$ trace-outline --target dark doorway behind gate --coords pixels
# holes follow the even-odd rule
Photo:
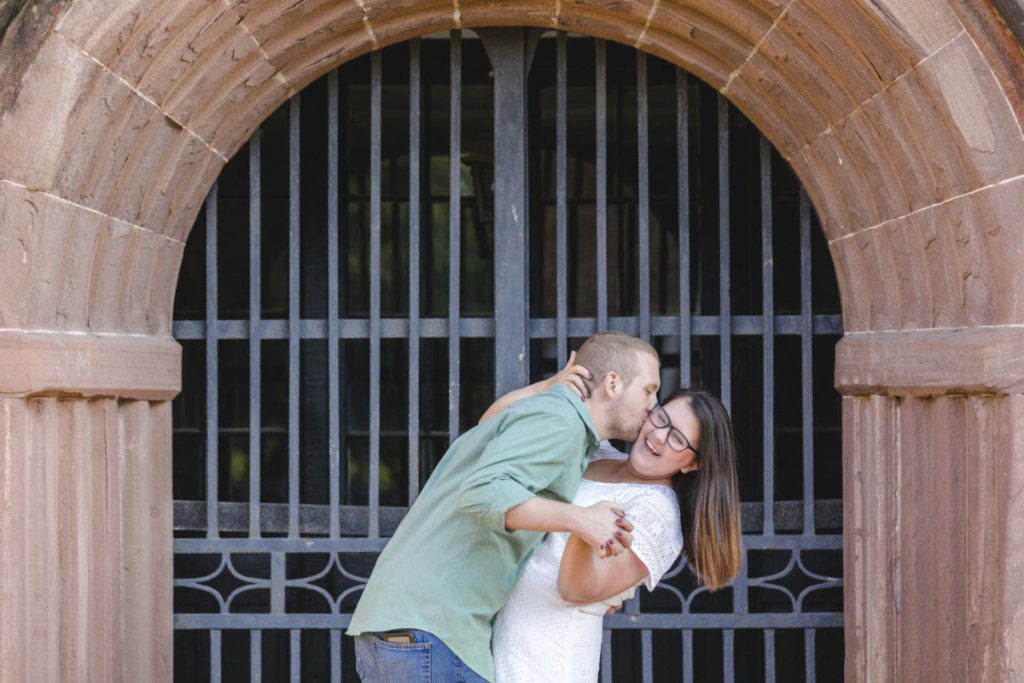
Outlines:
[[[713,594],[697,588],[682,562],[654,593],[644,593],[605,623],[604,680],[838,680],[842,671],[841,445],[839,399],[832,388],[833,348],[842,331],[833,265],[810,205],[788,167],[747,119],[709,87],[671,65],[627,47],[579,36],[500,29],[430,36],[354,60],[323,77],[274,113],[225,168],[192,232],[176,296],[174,335],[184,346],[184,390],[174,403],[175,591],[175,670],[178,680],[354,680],[351,646],[341,635],[375,557],[454,436],[471,425],[512,377],[533,381],[553,372],[586,335],[609,328],[644,335],[663,353],[663,387],[701,383],[722,396],[734,415],[739,441],[747,566],[734,586]],[[495,193],[520,201],[528,228],[518,242],[508,215],[495,208]],[[494,68],[498,51],[512,68]],[[495,87],[514,97],[495,103]],[[518,344],[523,358],[502,352]]]

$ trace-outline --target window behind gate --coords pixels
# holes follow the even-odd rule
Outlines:
[[[649,338],[663,356],[662,387],[702,384],[721,396],[733,415],[739,442],[746,563],[735,585],[712,594],[697,587],[681,561],[654,593],[645,592],[606,622],[602,680],[806,680],[839,678],[842,668],[841,447],[839,398],[832,388],[833,348],[842,330],[834,270],[813,211],[792,172],[748,120],[708,86],[657,58],[602,40],[520,29],[493,29],[426,37],[353,60],[312,84],[274,113],[223,170],[190,236],[176,298],[174,332],[184,349],[184,389],[174,403],[175,673],[179,680],[354,680],[351,643],[341,637],[373,562],[452,439],[475,422],[499,391],[552,374],[589,333],[620,330]],[[495,194],[521,202],[528,229],[518,240],[512,219],[496,209]]]

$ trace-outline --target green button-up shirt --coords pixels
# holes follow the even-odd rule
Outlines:
[[[576,493],[588,457],[598,448],[599,438],[589,414],[578,397],[565,387],[560,386],[519,402],[462,435],[450,447],[379,558],[350,622],[349,635],[398,629],[421,629],[435,634],[473,670],[488,680],[495,678],[490,645],[493,619],[506,601],[529,558],[544,536],[542,532],[505,530],[504,512],[536,496],[569,503]]]

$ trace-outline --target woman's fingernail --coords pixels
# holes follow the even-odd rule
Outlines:
[[[604,551],[605,547],[603,544],[599,546],[599,549],[602,551]]]
[[[623,532],[620,530],[619,530],[615,532],[617,536],[621,537],[623,536]]]
[[[592,381],[594,378],[592,374],[588,372],[588,379]]]

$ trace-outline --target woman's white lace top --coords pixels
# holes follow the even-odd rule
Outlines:
[[[534,553],[506,604],[496,619],[492,643],[497,683],[556,681],[560,683],[580,681],[591,683],[598,678],[603,616],[609,607],[633,596],[636,586],[600,603],[576,606],[561,599],[557,589],[559,566],[569,533],[551,533]],[[632,550],[647,567],[649,574],[643,582],[651,591],[663,574],[671,568],[683,546],[677,499],[674,492],[666,486],[593,482],[584,478],[573,501],[575,505],[588,506],[603,500],[613,501],[621,507],[634,527]],[[601,451],[591,459],[623,457],[604,443]]]

